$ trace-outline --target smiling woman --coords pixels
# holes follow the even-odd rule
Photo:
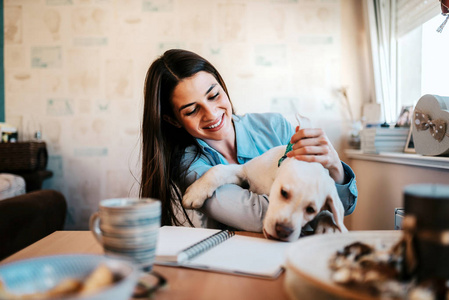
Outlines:
[[[346,213],[351,213],[355,208],[357,193],[354,175],[350,167],[340,161],[339,157],[323,130],[315,128],[294,128],[282,115],[273,113],[236,115],[233,108],[225,83],[219,73],[208,61],[196,54],[185,50],[174,49],[166,52],[153,63],[148,70],[145,85],[145,99],[142,124],[142,172],[140,196],[161,199],[162,208],[161,221],[163,225],[182,225],[186,223],[193,225],[186,210],[181,205],[182,196],[187,188],[214,165],[243,164],[277,146],[294,144],[289,156],[305,161],[318,162],[326,168],[335,183]],[[252,192],[248,188],[233,184],[228,184],[218,188],[205,202],[199,210],[203,227],[221,228],[225,227],[257,232],[262,232],[262,222],[268,209],[268,196]],[[183,219],[180,218],[179,212],[183,213]]]
[[[203,111],[206,107],[206,117],[210,114],[208,102],[213,102],[214,95],[213,91],[222,93],[221,98],[230,99],[225,84],[217,70],[206,60],[192,52],[180,50],[169,50],[152,64],[148,70],[145,82],[145,99],[142,124],[142,177],[140,189],[140,195],[159,199],[162,203],[161,223],[165,225],[179,225],[185,222],[193,225],[185,210],[179,203],[182,196],[179,187],[185,179],[188,166],[180,166],[183,153],[188,146],[194,147],[198,157],[201,150],[199,143],[191,133],[198,131],[198,127],[194,127],[194,122],[202,121],[197,115],[204,115]],[[229,100],[229,114],[233,113],[232,105]],[[177,212],[182,212],[184,220],[177,216]],[[175,95],[177,102],[171,101]],[[216,125],[212,121],[208,126]],[[195,91],[192,95],[187,92]]]

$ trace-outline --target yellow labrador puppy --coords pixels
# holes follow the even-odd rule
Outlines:
[[[336,189],[334,180],[329,176],[328,170],[318,163],[312,163],[300,161],[294,158],[286,158],[278,165],[280,158],[284,156],[286,146],[278,146],[242,165],[233,164],[229,165],[216,165],[210,169],[187,189],[182,201],[185,208],[200,208],[206,199],[210,198],[217,188],[225,184],[236,184],[241,185],[246,182],[252,192],[269,195],[269,206],[263,224],[264,233],[266,237],[287,241],[297,240],[300,236],[302,228],[319,214],[326,217],[320,217],[314,233],[323,233],[339,231],[346,232],[347,230],[343,223],[344,209]],[[333,217],[328,212],[332,212]]]

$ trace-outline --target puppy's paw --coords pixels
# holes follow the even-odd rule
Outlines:
[[[319,222],[315,230],[315,234],[320,234],[335,233],[339,233],[340,231],[337,225],[335,225],[332,221],[332,224],[321,222]]]
[[[212,196],[215,190],[208,182],[200,178],[200,179],[187,188],[186,192],[183,197],[182,203],[184,208],[191,209],[196,209],[201,208],[206,200]]]
[[[189,209],[196,209],[201,208],[207,198],[202,197],[200,194],[196,193],[195,188],[193,188],[189,187],[183,197],[182,202],[184,208]]]
[[[207,199],[211,197],[217,188],[224,184],[228,182],[223,174],[226,175],[227,166],[217,165],[210,169],[192,184],[188,187],[182,201],[183,207],[189,209],[197,209],[201,207]]]
[[[331,213],[327,211],[323,211],[318,215],[316,216],[317,220],[316,226],[315,229],[315,234],[319,234],[336,233],[340,232],[340,230],[338,226],[334,223],[333,217]]]

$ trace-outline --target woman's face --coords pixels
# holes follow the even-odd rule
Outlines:
[[[233,132],[232,117],[232,110],[229,98],[215,78],[209,73],[201,71],[191,77],[181,80],[174,90],[172,97],[172,106],[177,120],[173,123],[177,126],[183,127],[190,134],[194,137],[202,139],[206,141],[211,140],[217,141],[226,139],[234,136]]]

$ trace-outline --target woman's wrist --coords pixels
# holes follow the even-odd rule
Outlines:
[[[343,167],[341,163],[339,163],[338,166],[336,166],[329,168],[329,173],[336,183],[337,184],[343,184],[345,181],[345,173]]]

